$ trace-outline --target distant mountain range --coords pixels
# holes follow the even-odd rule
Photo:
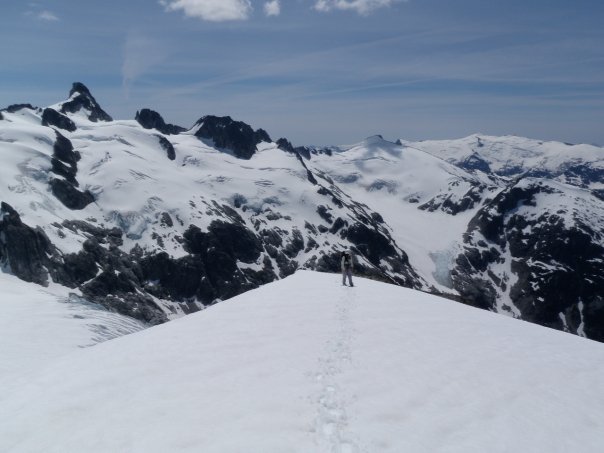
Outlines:
[[[379,280],[410,287],[604,342],[604,149],[590,145],[573,145],[522,138],[475,135],[459,140],[411,142],[400,139],[394,144],[377,135],[352,146],[313,147],[292,145],[285,137],[274,141],[267,132],[227,117],[203,116],[190,129],[166,123],[158,112],[142,108],[133,120],[112,120],[84,84],[74,83],[67,100],[42,109],[23,103],[0,110],[0,261],[3,270],[29,282],[48,285],[51,281],[110,309],[150,323],[160,323],[305,269],[338,273],[340,252],[349,248],[355,253],[356,272]]]

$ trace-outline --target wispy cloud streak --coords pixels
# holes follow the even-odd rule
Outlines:
[[[251,1],[247,0],[160,0],[160,3],[165,7],[167,11],[175,11],[182,10],[186,16],[203,20],[217,22],[239,20],[244,20],[248,18],[252,11]]]

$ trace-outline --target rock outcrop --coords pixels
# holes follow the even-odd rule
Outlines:
[[[604,211],[599,200],[587,191],[579,192],[567,191],[563,185],[529,178],[521,180],[502,192],[479,211],[470,223],[464,241],[464,251],[457,257],[452,276],[455,287],[466,301],[481,308],[507,312],[513,316],[550,327],[583,335],[604,342],[604,225]],[[572,209],[573,204],[585,206],[585,213]]]
[[[101,121],[113,121],[112,117],[105,112],[98,103],[89,90],[85,85],[79,82],[75,82],[72,87],[69,94],[70,99],[62,104],[61,109],[61,113],[65,114],[70,113],[76,113],[83,110],[90,121],[96,122]]]
[[[212,140],[214,146],[232,151],[235,156],[242,159],[250,159],[256,151],[256,146],[262,142],[271,142],[271,139],[267,132],[261,129],[255,131],[247,124],[240,121],[235,121],[230,117],[204,116],[193,126],[197,129],[194,135],[200,138]]]
[[[54,126],[61,129],[71,132],[76,131],[76,126],[74,122],[66,116],[62,114],[51,108],[47,108],[43,110],[42,119],[42,125],[47,126]]]
[[[155,111],[145,108],[137,112],[135,118],[138,123],[146,129],[154,129],[166,135],[174,135],[185,131],[185,128],[171,124],[166,124],[161,115]]]
[[[55,131],[57,138],[53,148],[52,167],[52,172],[61,177],[59,178],[50,178],[49,183],[52,193],[56,197],[68,208],[78,210],[84,209],[86,206],[94,201],[94,196],[88,191],[81,191],[76,188],[80,185],[76,179],[77,169],[77,163],[80,159],[80,154],[74,150],[72,142],[57,131]]]

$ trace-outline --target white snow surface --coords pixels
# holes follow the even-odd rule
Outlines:
[[[570,165],[584,164],[599,168],[603,167],[604,149],[596,145],[582,144],[570,144],[552,141],[544,141],[516,136],[490,136],[482,134],[474,134],[464,138],[452,140],[429,140],[414,142],[400,139],[403,145],[415,148],[426,152],[452,163],[462,162],[473,155],[477,155],[488,163],[492,171],[499,174],[509,173],[516,175],[532,169],[544,170],[555,173],[563,170]],[[592,183],[589,188],[599,188],[600,184]]]
[[[7,392],[10,381],[22,381],[24,376],[37,372],[59,357],[92,345],[146,328],[144,323],[122,315],[106,311],[102,307],[87,303],[59,285],[51,285],[47,288],[22,281],[14,276],[0,272],[0,330],[2,334],[0,345],[0,388]]]
[[[549,452],[601,453],[604,428],[604,349],[602,344],[483,311],[420,292],[357,278],[355,288],[340,286],[340,276],[306,271],[264,286],[184,318],[58,357],[0,394],[0,451],[14,453],[37,452],[202,452],[206,453],[365,452]],[[21,360],[20,353],[8,359]]]

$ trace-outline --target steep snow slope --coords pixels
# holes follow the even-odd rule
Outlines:
[[[62,357],[0,397],[0,450],[8,452],[203,452],[426,452],[600,452],[604,404],[604,350],[600,344],[476,309],[408,289],[357,278],[356,288],[340,287],[338,275],[302,272],[237,297],[196,314]]]
[[[109,312],[96,305],[85,303],[74,295],[57,285],[46,288],[26,283],[11,275],[0,273],[0,330],[2,334],[0,345],[0,387],[7,391],[9,384],[13,380],[22,385],[24,376],[36,373],[59,357],[79,349],[91,346],[107,340],[138,331],[148,327],[139,321],[114,313]]]

